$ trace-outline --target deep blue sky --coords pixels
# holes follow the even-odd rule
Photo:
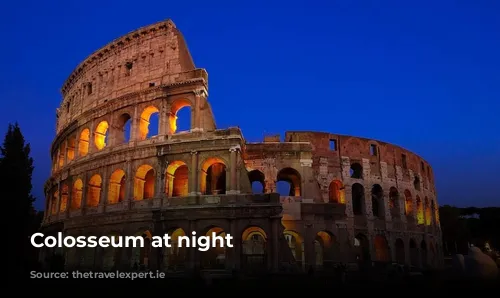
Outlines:
[[[34,188],[38,208],[43,207],[43,184],[50,172],[49,146],[55,134],[55,111],[61,100],[59,89],[74,67],[90,54],[110,41],[139,27],[170,18],[184,34],[196,65],[208,69],[210,81],[210,101],[219,127],[240,126],[249,142],[260,140],[264,133],[283,133],[287,130],[315,130],[369,137],[398,144],[419,154],[433,165],[440,204],[499,206],[500,162],[500,0],[471,1],[426,0],[422,1],[160,1],[3,1],[0,5],[0,31],[2,38],[0,49],[0,134],[10,122],[18,121],[32,150],[35,161]]]

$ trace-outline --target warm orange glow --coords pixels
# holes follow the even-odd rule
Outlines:
[[[207,182],[209,179],[210,185],[210,189],[212,192],[218,189],[218,186],[223,187],[225,192],[225,185],[218,185],[218,182],[223,182],[221,178],[223,174],[222,171],[225,171],[226,165],[222,159],[215,157],[211,157],[206,160],[202,165],[200,173],[200,191],[205,194],[207,194]],[[211,178],[208,174],[209,168],[213,166],[217,170],[212,173]]]
[[[265,232],[262,228],[254,226],[246,228],[242,234],[242,241],[245,241],[251,239],[252,236],[256,234],[260,235],[265,240],[267,240],[267,236]]]
[[[334,203],[340,203],[345,204],[345,196],[343,188],[342,182],[338,180],[334,180],[330,183],[329,188],[329,202]]]
[[[122,169],[117,169],[112,173],[110,178],[109,185],[107,201],[108,204],[115,204],[124,200],[125,192],[125,173]]]
[[[290,230],[285,230],[283,234],[284,234],[285,238],[290,249],[296,261],[305,261],[304,246],[303,248],[304,241],[302,237],[297,232]]]
[[[184,236],[186,235],[183,229],[181,228],[177,228],[171,233],[170,234],[171,239],[177,243],[178,239],[180,236]]]
[[[431,225],[432,221],[432,212],[431,207],[429,201],[429,200],[426,196],[424,200],[425,204],[425,224],[427,225]]]
[[[377,261],[386,262],[390,261],[390,258],[388,244],[385,238],[386,237],[380,236],[382,235],[377,235],[374,240],[375,253],[376,259]]]
[[[416,198],[417,210],[417,224],[421,225],[424,224],[424,208],[421,200],[418,195]]]
[[[147,139],[149,131],[150,119],[153,114],[158,113],[159,113],[159,109],[157,107],[153,106],[149,106],[145,108],[141,114],[141,116],[139,122],[139,140],[143,140]]]
[[[188,194],[188,177],[189,173],[188,168],[185,162],[181,161],[174,161],[170,162],[166,170],[166,193],[168,197],[187,196]]]
[[[74,135],[68,139],[67,157],[67,159],[68,162],[74,160],[75,154],[76,140],[76,136]]]
[[[323,247],[323,248],[327,249],[331,247],[332,246],[334,241],[333,237],[329,233],[324,231],[321,231],[317,233],[317,235],[321,240]]]
[[[73,184],[72,194],[71,201],[71,208],[69,209],[74,210],[78,209],[82,206],[81,205],[83,190],[83,183],[81,179],[77,179]]]
[[[191,107],[191,103],[189,100],[185,99],[180,99],[173,102],[171,107],[171,111],[169,117],[170,130],[170,134],[175,134],[177,131],[177,115],[178,111],[185,107]]]
[[[409,190],[405,190],[404,195],[405,193],[405,215],[411,216],[413,211],[412,197],[410,192]]]
[[[59,211],[60,212],[65,212],[67,208],[68,198],[69,188],[67,184],[63,184],[61,188],[62,191],[60,204]]]
[[[94,139],[95,147],[99,150],[103,149],[106,145],[108,128],[109,128],[109,125],[107,121],[101,121],[96,128],[95,133]]]
[[[59,149],[59,158],[58,167],[61,168],[65,165],[66,151],[66,143],[64,142],[62,142]]]
[[[57,203],[59,199],[59,191],[55,191],[51,200],[51,214],[53,215],[57,214]]]
[[[86,128],[82,130],[80,134],[79,142],[78,147],[79,145],[78,151],[79,149],[79,156],[83,157],[83,156],[87,155],[89,151],[90,131],[88,128]]]
[[[96,174],[91,177],[88,183],[87,197],[86,198],[87,202],[87,206],[92,207],[97,207],[99,203],[100,199],[101,190],[102,184],[102,179],[100,175]]]
[[[154,197],[155,178],[155,173],[153,167],[149,165],[145,164],[140,166],[136,171],[134,187],[134,200],[138,200],[149,199]]]

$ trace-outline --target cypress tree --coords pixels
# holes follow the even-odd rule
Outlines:
[[[9,124],[3,143],[0,147],[0,197],[4,203],[4,209],[9,228],[9,244],[6,246],[10,249],[9,259],[11,270],[16,275],[25,273],[28,268],[28,262],[31,262],[33,258],[33,248],[31,247],[30,238],[35,229],[34,225],[36,213],[33,206],[34,198],[31,193],[32,189],[32,174],[34,169],[33,160],[30,156],[30,145],[26,143],[24,137],[18,124]]]

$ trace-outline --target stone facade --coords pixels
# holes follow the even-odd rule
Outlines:
[[[337,263],[394,262],[422,267],[441,267],[442,249],[435,187],[431,165],[415,154],[397,146],[375,140],[320,132],[286,132],[283,142],[279,136],[268,136],[260,143],[247,143],[239,128],[217,129],[208,99],[207,71],[195,67],[181,34],[171,21],[167,20],[137,30],[117,39],[93,54],[78,66],[62,87],[63,101],[57,112],[57,134],[51,149],[53,165],[52,174],[45,186],[46,208],[43,230],[46,236],[58,232],[73,236],[140,235],[147,241],[154,235],[170,234],[174,241],[179,235],[229,233],[234,237],[235,248],[216,247],[206,252],[183,248],[114,248],[42,249],[41,259],[53,253],[64,253],[67,268],[94,269],[158,269],[168,271],[182,271],[202,269],[253,270],[276,271],[281,270],[304,271],[310,268],[324,269]],[[177,111],[186,107],[191,109],[190,131],[177,132]],[[158,124],[152,123],[152,115],[158,115]],[[151,135],[152,128],[157,128],[157,135]]]

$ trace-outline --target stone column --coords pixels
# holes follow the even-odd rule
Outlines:
[[[312,198],[308,198],[307,196],[308,194],[306,190],[307,188],[307,183],[305,179],[307,179],[304,177],[309,177],[310,173],[310,169],[312,168],[313,159],[300,159],[300,163],[302,168],[302,175],[301,180],[302,178],[301,185],[301,196],[304,200],[304,198],[309,199],[314,199]]]
[[[229,149],[230,153],[230,168],[229,172],[230,176],[229,191],[226,193],[231,194],[239,193],[239,191],[237,187],[237,154],[241,147],[239,145],[235,145],[237,146],[234,146]]]
[[[392,217],[390,205],[390,196],[388,191],[384,190],[383,195],[384,213],[385,217],[385,221],[392,221]],[[396,203],[395,201],[394,203]]]
[[[56,213],[59,218],[61,202],[62,194],[62,190],[61,181],[58,181],[57,188],[58,195],[56,205]]]
[[[68,178],[66,181],[68,188],[67,201],[66,208],[65,213],[66,211],[66,217],[69,218],[72,202],[73,184],[73,180],[72,178]]]
[[[230,225],[230,233],[233,237],[233,248],[230,248],[233,268],[235,270],[239,270],[241,266],[241,250],[242,244],[241,233],[239,233],[238,229],[237,220],[231,220]]]
[[[279,268],[279,243],[280,239],[279,230],[279,226],[281,223],[281,219],[279,218],[273,218],[271,221],[271,239],[272,251],[271,255],[272,261],[271,268],[272,272],[277,272]]]
[[[82,188],[82,196],[80,208],[82,211],[82,215],[85,215],[87,205],[87,201],[88,183],[88,177],[87,173],[84,173],[82,176],[83,187]]]
[[[159,157],[158,162],[158,164],[156,168],[155,185],[155,197],[158,198],[163,198],[165,193],[165,177],[166,163],[163,157]]]
[[[108,167],[103,168],[102,177],[102,182],[99,201],[98,206],[98,213],[101,213],[105,211],[105,206],[107,205],[107,201],[109,182]]]
[[[205,90],[195,90],[194,93],[194,107],[192,107],[192,113],[191,130],[192,132],[199,131],[203,131],[202,124],[202,107],[205,97]]]
[[[129,144],[133,145],[138,139],[139,131],[139,124],[140,118],[138,115],[138,108],[139,107],[135,106],[133,114],[131,118],[132,118],[131,128],[130,135]]]
[[[201,194],[199,191],[199,187],[198,178],[199,174],[198,167],[198,152],[196,151],[191,151],[191,166],[189,170],[190,177],[189,178],[189,191],[190,195],[196,195]]]
[[[135,173],[133,172],[132,163],[130,160],[127,160],[125,164],[126,172],[126,189],[125,193],[124,204],[125,204],[124,209],[127,210],[131,208],[131,202],[133,201],[134,193],[134,187]]]

